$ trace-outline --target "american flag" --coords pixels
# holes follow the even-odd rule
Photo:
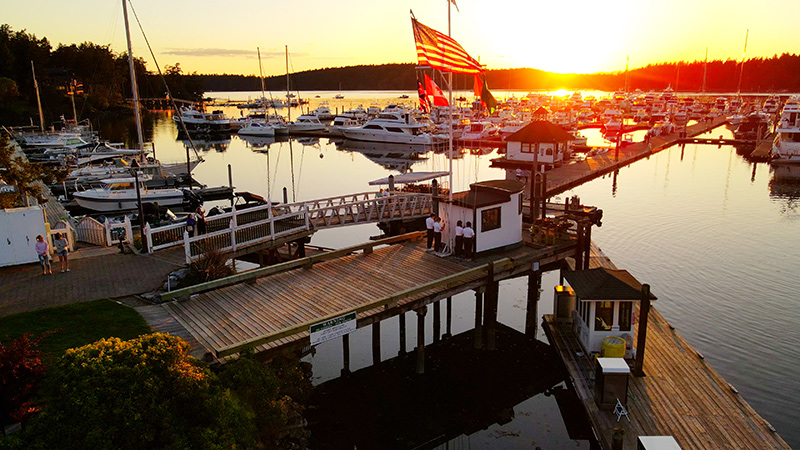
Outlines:
[[[412,17],[412,24],[419,65],[426,65],[445,72],[472,74],[479,74],[485,71],[479,62],[474,59],[452,38],[420,23]]]

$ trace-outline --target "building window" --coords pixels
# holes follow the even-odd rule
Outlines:
[[[496,208],[489,209],[481,211],[481,232],[486,232],[492,230],[497,229],[501,227],[501,206]]]
[[[609,301],[604,302],[597,302],[595,308],[595,331],[607,331],[611,330],[613,323],[613,319],[614,303]]]
[[[521,143],[521,150],[520,148],[521,153],[533,153],[534,151],[534,144],[528,143]]]
[[[631,331],[632,307],[632,302],[620,302],[619,315],[619,331]]]

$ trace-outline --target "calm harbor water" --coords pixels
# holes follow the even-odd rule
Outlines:
[[[578,187],[564,196],[579,195],[584,203],[604,209],[603,227],[593,229],[593,239],[618,267],[627,269],[658,296],[655,306],[792,446],[800,449],[800,406],[793,395],[800,390],[800,359],[793,354],[800,343],[800,317],[795,310],[800,304],[800,288],[795,281],[800,243],[796,238],[800,215],[800,184],[777,180],[767,164],[751,165],[730,147],[688,145],[683,149],[675,146],[613,174]],[[193,172],[197,180],[210,186],[228,184],[227,165],[231,164],[235,188],[282,200],[282,188],[287,188],[289,201],[313,199],[374,190],[367,182],[409,168],[414,171],[448,170],[448,155],[422,148],[416,152],[370,144],[338,145],[326,138],[284,142],[247,142],[233,135],[230,139],[196,142],[205,161]],[[563,422],[555,396],[539,394],[513,406],[511,421],[460,436],[451,442],[453,448],[531,448],[532,441],[544,448],[589,448],[588,441],[571,439]],[[504,170],[489,168],[490,159],[498,156],[488,150],[472,149],[453,159],[454,187],[465,190],[472,181],[505,178]],[[524,330],[526,280],[513,280],[501,283],[499,320],[511,329]],[[169,115],[152,115],[152,138],[162,163],[185,160],[185,148]],[[319,345],[309,359],[313,364],[316,384],[337,378],[342,365],[339,340]],[[396,101],[413,102],[414,98],[398,100],[398,92],[345,92],[345,100],[332,99],[337,92],[317,92],[319,99],[312,99],[311,108],[321,101],[328,101],[332,109]],[[359,243],[379,232],[373,224],[318,232],[311,241],[315,246],[338,247]],[[370,329],[361,329],[351,337],[351,370],[371,366]],[[454,297],[453,334],[472,329],[474,298],[469,293]],[[396,318],[382,323],[383,359],[393,358],[399,349]],[[540,315],[552,312],[552,290],[559,276],[553,272],[544,274]],[[131,138],[126,126],[111,122],[100,125],[105,138],[117,141]],[[257,98],[259,93],[209,93],[212,97],[236,99]],[[407,316],[408,349],[415,345],[416,318]],[[589,134],[590,144],[601,144],[599,135]],[[710,133],[714,137],[730,133],[721,128]],[[228,115],[239,116],[237,108],[225,107]],[[432,327],[432,314],[426,315],[427,327]]]

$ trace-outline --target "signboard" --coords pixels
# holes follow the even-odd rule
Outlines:
[[[311,345],[315,345],[350,333],[356,330],[357,326],[356,319],[356,312],[353,312],[321,322],[313,324],[309,327],[310,339]]]

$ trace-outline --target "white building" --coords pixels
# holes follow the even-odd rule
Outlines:
[[[628,271],[603,268],[575,271],[565,271],[564,276],[574,291],[576,299],[572,314],[573,328],[586,352],[601,352],[603,338],[610,336],[620,337],[626,341],[626,358],[632,358],[635,353],[634,348],[635,327],[638,323],[638,319],[635,315],[635,302],[640,302],[642,298],[642,286]],[[657,298],[650,294],[651,301]]]
[[[445,204],[442,210],[442,216],[447,224],[447,229],[453,230],[457,221],[461,220],[464,225],[470,221],[475,232],[474,252],[479,253],[494,249],[511,247],[522,244],[522,194],[524,187],[524,183],[514,180],[492,180],[471,184],[469,191],[454,193],[452,206]]]
[[[545,120],[535,120],[507,138],[506,160],[510,162],[527,163],[532,164],[536,158],[538,167],[551,168],[569,158],[569,141],[576,139],[559,126]]]
[[[38,261],[38,256],[35,250],[36,236],[40,235],[47,236],[44,212],[40,206],[31,206],[8,209],[0,209],[0,267],[5,266],[29,263]]]

